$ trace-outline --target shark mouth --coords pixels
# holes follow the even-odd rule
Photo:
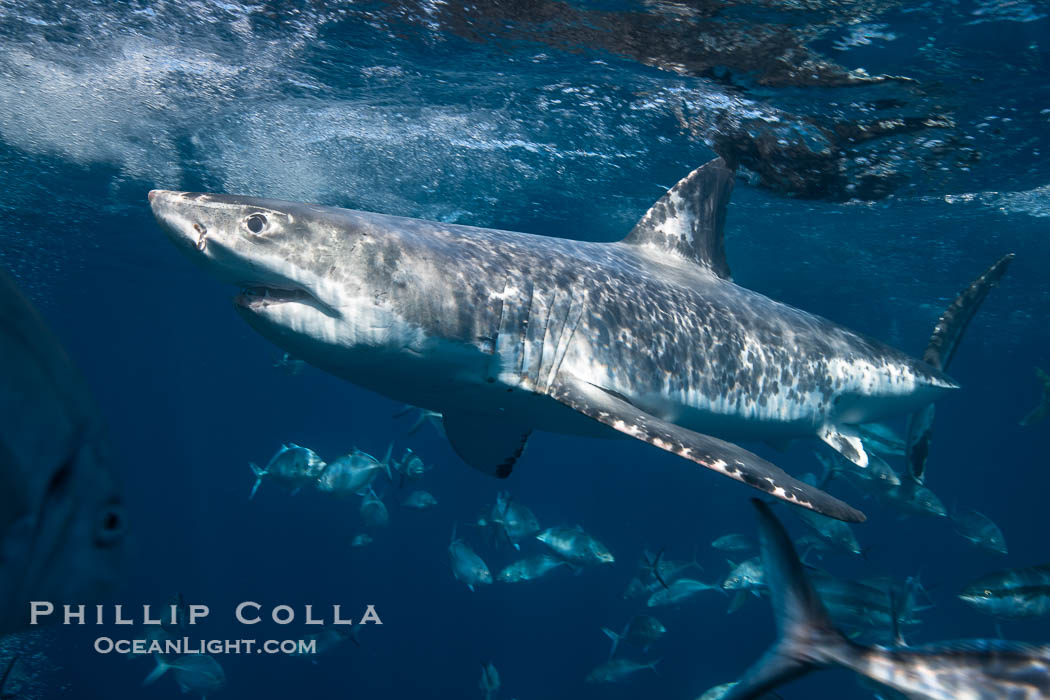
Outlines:
[[[268,307],[292,303],[306,305],[314,308],[331,317],[337,317],[342,316],[337,310],[321,301],[305,290],[267,287],[245,287],[234,299],[234,303],[237,307],[254,312],[261,312]]]

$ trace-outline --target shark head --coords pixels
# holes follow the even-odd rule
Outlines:
[[[126,518],[117,475],[102,420],[84,382],[53,334],[7,274],[0,270],[0,363],[6,369],[0,380],[0,562],[0,638],[29,624],[30,601],[50,601],[54,606],[96,602],[118,581],[125,548]]]
[[[325,268],[334,252],[322,244],[327,236],[339,237],[334,242],[341,248],[353,246],[352,229],[342,228],[336,233],[329,210],[319,207],[249,197],[154,190],[149,193],[151,208],[162,228],[181,250],[219,279],[240,286],[243,291],[236,304],[249,313],[278,322],[296,317],[301,324],[313,316],[338,317],[337,305],[343,301],[326,288]]]
[[[376,215],[328,207],[241,196],[152,190],[148,197],[157,222],[180,249],[219,280],[236,285],[241,290],[234,300],[235,307],[258,332],[293,354],[339,374],[334,358],[346,358],[347,351],[383,348],[410,349],[425,340],[417,322],[413,321],[418,304],[407,296],[413,293],[411,282],[394,278],[413,274],[400,230]]]

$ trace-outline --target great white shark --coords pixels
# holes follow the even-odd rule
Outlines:
[[[155,190],[148,195],[156,220],[182,251],[218,278],[243,288],[234,305],[253,328],[288,352],[328,372],[396,400],[440,412],[452,447],[468,464],[503,478],[511,472],[533,430],[609,437],[627,434],[780,498],[841,520],[862,521],[863,514],[730,441],[777,442],[816,435],[863,467],[868,462],[860,440],[850,427],[920,410],[958,385],[936,367],[819,317],[775,301],[731,282],[724,250],[724,224],[734,173],[718,158],[691,172],[653,205],[624,240],[611,243],[588,242],[251,197]]]
[[[127,519],[112,450],[102,418],[84,380],[50,328],[7,272],[0,268],[0,382],[0,638],[33,625],[31,611],[36,604],[57,608],[62,604],[88,604],[103,599],[120,578],[121,567],[127,548]],[[0,699],[5,698],[4,679],[0,677]]]

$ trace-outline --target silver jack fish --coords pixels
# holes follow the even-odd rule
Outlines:
[[[566,564],[566,562],[554,556],[546,554],[540,554],[531,556],[513,563],[501,570],[497,576],[498,581],[506,583],[523,582],[537,579],[559,567]]]
[[[917,411],[958,385],[939,370],[878,342],[732,283],[725,255],[723,230],[734,173],[718,158],[690,173],[653,205],[624,240],[614,243],[585,242],[252,197],[153,190],[148,197],[159,224],[182,251],[218,278],[243,288],[235,307],[253,328],[288,352],[328,372],[402,402],[440,412],[449,443],[468,464],[499,477],[509,476],[534,430],[641,440],[779,498],[846,521],[863,521],[863,514],[727,440],[779,441],[816,435],[863,467],[868,461],[862,442],[851,427]]]
[[[126,517],[100,416],[72,362],[41,318],[5,271],[0,270],[0,364],[4,369],[0,386],[0,637],[27,626],[30,600],[86,604],[104,595],[117,578],[126,532]]]
[[[614,562],[614,556],[605,545],[578,526],[570,528],[566,527],[556,527],[550,528],[538,534],[535,538],[543,543],[554,553],[573,566],[586,566]]]
[[[666,605],[677,605],[705,591],[716,591],[724,593],[722,587],[717,583],[707,583],[692,579],[681,578],[670,583],[668,589],[661,588],[651,595],[647,602],[647,607],[654,607]]]
[[[620,634],[603,626],[602,631],[612,642],[609,658],[614,657],[621,641],[637,648],[646,653],[650,645],[662,637],[666,632],[665,626],[657,619],[648,615],[637,615],[630,620]]]
[[[959,595],[960,599],[980,612],[1000,618],[1012,619],[1041,617],[1050,614],[1050,564],[999,571],[985,575],[968,585]]]
[[[267,479],[291,489],[293,495],[305,486],[314,486],[318,478],[325,469],[326,464],[313,450],[290,443],[281,446],[265,467],[261,468],[252,462],[248,465],[256,478],[250,491],[249,500],[254,498],[263,480]]]
[[[725,696],[723,700],[752,700],[788,681],[820,668],[842,666],[887,686],[914,700],[1001,700],[1005,698],[1036,700],[1050,698],[1050,646],[1037,646],[993,640],[975,640],[916,646],[864,646],[849,640],[835,628],[817,592],[809,581],[784,528],[764,503],[754,500],[760,526],[761,546],[777,628],[777,641]]]
[[[370,455],[355,449],[350,453],[340,457],[324,466],[323,470],[316,479],[315,486],[319,491],[340,496],[361,495],[368,491],[379,474],[385,472],[389,478],[391,474],[389,466],[389,451],[384,461],[380,462]]]
[[[489,584],[493,582],[489,568],[481,558],[472,548],[461,539],[457,538],[454,527],[449,547],[450,564],[455,578],[466,585],[471,592],[475,591],[477,586],[481,584]]]

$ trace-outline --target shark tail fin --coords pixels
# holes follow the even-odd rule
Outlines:
[[[778,686],[818,668],[838,663],[852,651],[853,646],[833,625],[822,601],[807,577],[786,531],[765,503],[753,498],[753,503],[758,513],[762,554],[777,628],[777,642],[749,669],[723,700],[753,700],[761,697]]]
[[[160,654],[155,654],[156,667],[145,678],[142,683],[143,687],[153,684],[157,680],[166,673],[170,666],[165,657]]]
[[[609,658],[612,659],[615,655],[621,636],[614,631],[604,626],[601,630],[612,642]]]
[[[989,293],[1000,281],[1015,256],[1011,253],[1002,257],[957,296],[940,318],[932,334],[923,356],[924,361],[937,370],[946,370],[968,325]],[[921,484],[924,480],[935,411],[933,404],[929,404],[913,414],[909,420],[906,447],[906,460],[912,476]]]
[[[252,472],[256,479],[249,494],[249,500],[253,499],[267,472],[264,468],[262,468],[251,462],[249,465]]]

